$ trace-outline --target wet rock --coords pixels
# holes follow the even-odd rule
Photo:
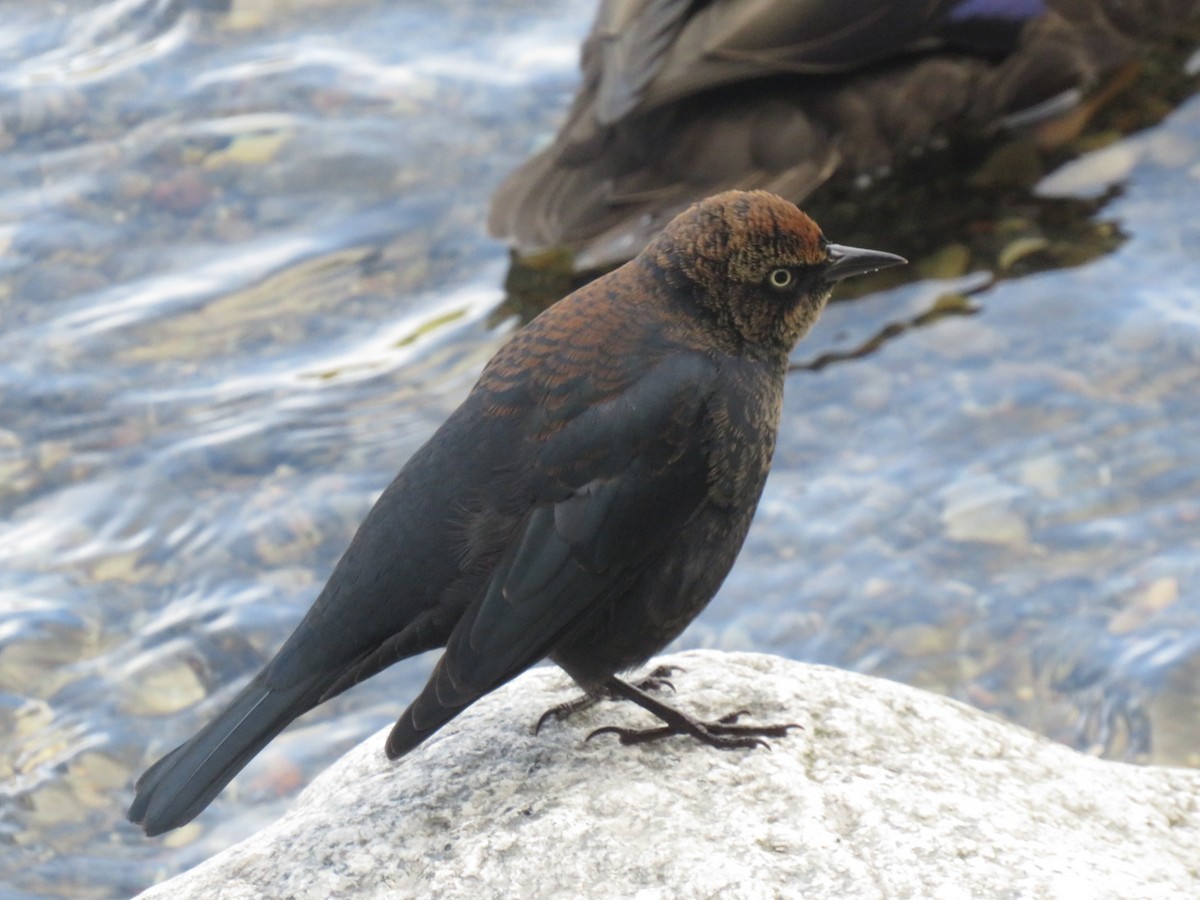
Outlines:
[[[1179,581],[1173,577],[1163,577],[1155,580],[1141,590],[1135,595],[1131,604],[1123,608],[1109,621],[1108,630],[1110,634],[1123,634],[1131,632],[1143,626],[1154,616],[1175,604],[1180,596]]]
[[[26,608],[13,610],[0,619],[0,689],[27,696],[47,697],[70,678],[65,666],[87,655],[87,648],[95,638],[94,629],[79,615],[56,603],[25,600],[9,600],[20,603]]]
[[[167,180],[154,185],[150,192],[151,201],[159,207],[180,215],[189,215],[195,213],[209,203],[215,193],[214,187],[205,180],[201,174],[191,169],[185,169]]]
[[[1013,507],[1013,502],[1019,491],[1015,488],[1004,484],[989,475],[959,480],[941,491],[943,505],[941,517],[946,537],[953,541],[1005,544],[1027,544],[1029,539],[1029,529],[1024,519]]]
[[[172,641],[158,647],[153,651],[140,656],[127,665],[118,680],[122,692],[118,702],[122,711],[130,715],[141,716],[165,715],[190,707],[208,695],[204,682],[193,663],[189,662],[187,646],[181,641]]]
[[[275,131],[240,135],[225,148],[213,153],[205,160],[204,167],[211,170],[232,166],[261,166],[273,161],[291,138],[291,133],[283,131]]]
[[[476,898],[510,896],[575,896],[584,884],[590,897],[708,896],[833,898],[1015,896],[1120,898],[1144,895],[1148,883],[1161,889],[1160,897],[1199,893],[1200,772],[1121,765],[1089,758],[953,701],[896,683],[761,655],[700,651],[663,658],[685,670],[675,678],[680,704],[706,718],[740,707],[765,720],[791,719],[803,727],[764,750],[721,753],[680,738],[633,748],[586,735],[601,724],[639,725],[646,714],[625,704],[604,703],[535,736],[530,727],[544,709],[571,696],[573,689],[559,672],[538,668],[484,699],[397,765],[383,758],[383,732],[367,740],[314,782],[283,819],[246,841],[142,895],[148,898],[320,896]]]

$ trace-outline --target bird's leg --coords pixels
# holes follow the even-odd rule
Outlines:
[[[597,690],[558,705],[546,711],[539,719],[533,732],[537,734],[546,722],[551,719],[562,721],[581,710],[589,708],[602,700],[608,699],[613,700],[624,699],[624,696],[616,693],[606,683]],[[660,665],[653,670],[643,679],[635,683],[635,687],[641,691],[657,691],[665,688],[674,692],[674,686],[668,678],[682,670],[678,667],[669,665]]]
[[[722,749],[750,748],[767,745],[763,737],[784,737],[789,729],[801,727],[794,723],[768,726],[736,725],[737,718],[748,713],[739,711],[727,715],[714,722],[701,722],[657,700],[637,687],[612,676],[604,684],[604,688],[610,693],[632,701],[664,722],[663,726],[647,729],[632,729],[610,726],[597,729],[588,736],[589,740],[597,735],[610,733],[618,735],[621,743],[627,745],[647,742],[674,735],[689,735],[710,746]]]

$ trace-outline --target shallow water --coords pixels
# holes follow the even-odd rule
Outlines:
[[[507,253],[484,233],[487,198],[498,181],[554,128],[574,88],[577,45],[593,10],[588,2],[262,2],[220,10],[176,2],[67,2],[52,16],[29,4],[4,3],[0,47],[0,804],[0,881],[9,896],[125,896],[270,822],[316,771],[397,714],[423,678],[430,660],[409,660],[316,711],[275,741],[197,823],[151,841],[122,819],[136,774],[200,725],[272,653],[307,607],[379,490],[456,404],[514,323],[497,312]],[[1101,213],[1128,236],[1116,252],[1078,268],[999,282],[972,298],[979,312],[908,331],[861,359],[792,374],[776,467],[742,560],[708,611],[679,645],[756,649],[868,671],[953,695],[1076,746],[1113,756],[1195,765],[1200,726],[1200,397],[1200,101],[1192,99],[1159,126],[1099,153],[1047,185],[1094,186],[1093,171],[1120,171],[1125,189]],[[921,282],[834,307],[795,356],[798,366],[917,315],[943,294],[979,285],[972,279]]]

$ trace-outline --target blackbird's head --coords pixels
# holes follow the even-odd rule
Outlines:
[[[729,191],[705,199],[679,214],[647,248],[645,257],[673,283],[687,289],[712,323],[720,343],[736,345],[741,352],[789,353],[816,321],[838,280],[907,262],[901,256],[828,243],[815,222],[790,202],[764,191]]]

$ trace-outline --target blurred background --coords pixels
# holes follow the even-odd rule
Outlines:
[[[272,743],[195,823],[154,841],[123,820],[137,774],[199,727],[273,652],[310,604],[378,492],[466,393],[482,365],[519,322],[579,277],[568,257],[522,274],[487,228],[490,197],[509,173],[553,138],[579,84],[579,48],[595,13],[594,0],[64,0],[53,5],[0,1],[0,897],[125,897],[262,828],[323,766],[398,715],[432,663],[410,659],[313,712]],[[1141,763],[1200,766],[1200,107],[1196,31],[1162,42],[1080,130],[1047,151],[1003,138],[961,153],[925,154],[817,192],[807,204],[831,240],[909,254],[915,265],[864,285],[866,294],[834,305],[795,355],[775,466],[746,548],[719,596],[676,646],[766,651],[903,681],[963,700],[1086,752]]]

